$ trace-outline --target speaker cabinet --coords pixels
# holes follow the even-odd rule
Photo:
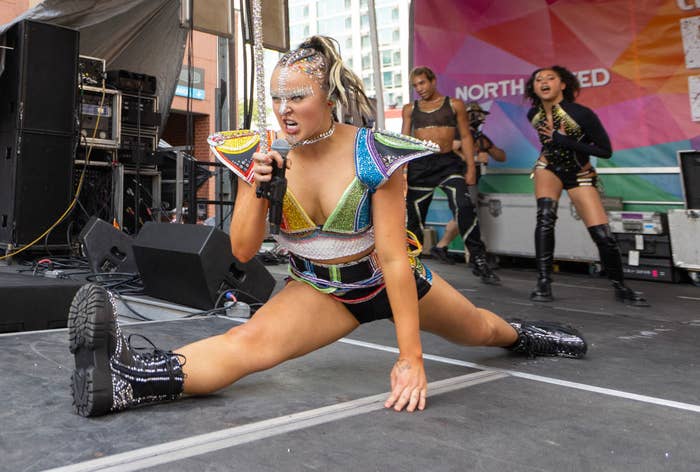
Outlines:
[[[214,308],[219,296],[223,291],[231,289],[238,299],[249,304],[260,304],[268,300],[274,288],[275,280],[260,261],[253,259],[246,263],[241,263],[232,254],[228,235],[222,231],[210,226],[201,225],[160,223],[147,222],[134,240],[133,249],[136,263],[142,278],[146,295],[184,305],[206,310]]]
[[[72,195],[72,172],[77,130],[77,71],[79,32],[70,29],[26,20],[14,25],[6,32],[5,69],[0,77],[0,242],[18,246],[32,242],[53,224],[69,206]],[[48,242],[65,242],[64,231],[55,230]]]
[[[87,223],[79,235],[79,240],[82,244],[92,271],[96,273],[115,272],[136,273],[137,269],[132,247],[133,243],[132,237],[117,229],[112,225],[98,218],[93,216]]]

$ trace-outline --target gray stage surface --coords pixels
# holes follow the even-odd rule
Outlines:
[[[5,402],[0,412],[0,470],[14,472],[47,470],[78,471],[108,470],[191,471],[454,471],[700,471],[700,289],[689,285],[631,281],[629,285],[645,291],[652,308],[632,308],[616,303],[606,280],[578,275],[558,275],[554,286],[556,302],[536,305],[528,300],[535,273],[523,270],[500,270],[502,287],[483,286],[462,264],[451,266],[427,262],[474,302],[507,317],[560,320],[578,327],[589,339],[589,356],[583,360],[548,358],[527,359],[498,348],[464,348],[427,334],[422,337],[430,386],[428,409],[418,413],[398,413],[381,408],[389,388],[388,374],[396,355],[393,325],[385,321],[363,326],[348,338],[302,358],[245,379],[215,395],[178,401],[88,420],[72,413],[69,380],[72,363],[65,329],[0,335],[0,397]],[[129,324],[123,331],[144,334],[162,348],[174,347],[225,330],[245,320],[220,317],[185,319],[180,311],[159,321]],[[281,265],[270,268],[281,281]]]

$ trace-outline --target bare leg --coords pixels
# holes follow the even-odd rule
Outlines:
[[[649,306],[642,293],[634,291],[625,285],[621,254],[615,237],[612,233],[608,224],[608,219],[597,190],[593,187],[578,187],[570,190],[569,194],[584,222],[593,240],[598,248],[601,262],[615,290],[615,296],[617,300],[637,306]]]
[[[456,221],[452,218],[446,225],[442,238],[437,242],[436,246],[440,248],[447,247],[453,239],[457,236],[458,232],[458,227]]]
[[[458,344],[467,345],[500,346],[504,347],[514,344],[518,338],[516,330],[504,320],[490,311],[476,307],[468,300],[438,275],[433,272],[433,283],[431,289],[419,302],[421,329],[433,333]]]
[[[514,320],[509,323],[490,311],[476,307],[468,300],[433,272],[434,281],[431,290],[419,301],[421,329],[438,335],[457,344],[468,345],[498,346],[508,348],[513,351],[526,353],[533,356],[538,355],[572,357],[579,358],[584,356],[587,349],[586,342],[578,332],[572,327],[551,322]]]
[[[186,357],[186,362],[183,369],[186,374],[184,392],[190,394],[206,394],[223,388],[248,374],[270,368],[282,362],[308,353],[327,345],[348,334],[358,326],[358,322],[341,303],[303,283],[292,281],[279,293],[267,302],[252,318],[248,323],[236,327],[223,334],[202,340],[175,350]]]
[[[598,191],[595,187],[586,186],[584,187],[578,187],[570,189],[568,193],[578,213],[581,217],[586,227],[595,226],[608,223],[608,219],[600,198]]]
[[[174,353],[158,349],[148,352],[133,349],[121,331],[114,308],[114,301],[105,289],[94,284],[84,285],[76,294],[71,304],[68,317],[69,347],[74,356],[75,366],[71,381],[75,411],[82,416],[96,416],[150,403],[178,399],[182,393],[203,394],[218,390],[253,372],[266,369],[329,344],[352,331],[359,324],[343,305],[306,284],[292,282],[258,311],[252,320],[223,334],[202,340],[184,347]]]

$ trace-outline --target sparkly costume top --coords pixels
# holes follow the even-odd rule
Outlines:
[[[590,155],[602,158],[610,158],[612,154],[612,147],[608,136],[597,116],[593,111],[586,107],[573,102],[562,101],[552,107],[553,128],[554,132],[550,141],[544,135],[538,135],[542,146],[541,154],[545,157],[550,164],[561,167],[566,170],[577,170],[588,164]],[[536,129],[546,123],[546,113],[541,105],[530,109],[527,116],[532,125]],[[565,134],[559,132],[563,124]]]
[[[350,256],[364,252],[374,245],[374,234],[371,216],[371,198],[376,189],[385,183],[394,171],[408,161],[436,152],[436,145],[398,134],[361,128],[357,133],[355,140],[355,177],[345,190],[338,203],[323,225],[317,226],[302,207],[289,189],[284,196],[282,221],[280,227],[280,234],[273,236],[281,246],[299,257],[320,261]]]
[[[417,129],[435,127],[457,127],[457,121],[455,112],[452,107],[449,97],[445,95],[443,103],[439,108],[428,112],[420,110],[418,105],[418,101],[414,101],[411,117],[411,123],[413,130]]]

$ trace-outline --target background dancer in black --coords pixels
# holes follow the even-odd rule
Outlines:
[[[441,95],[437,89],[437,80],[433,71],[427,67],[418,67],[412,71],[410,77],[413,88],[421,98],[413,103],[404,106],[402,114],[402,133],[411,135],[419,139],[432,141],[440,146],[440,152],[408,163],[407,228],[415,234],[419,241],[423,241],[423,228],[435,187],[441,188],[448,198],[448,202],[473,265],[473,273],[485,283],[496,284],[500,281],[487,264],[485,246],[482,240],[475,207],[469,194],[468,185],[476,185],[476,173],[473,155],[473,146],[465,107],[462,101]],[[462,138],[463,158],[456,154],[452,148],[457,130]]]
[[[487,166],[490,159],[500,162],[506,161],[506,154],[504,150],[495,145],[493,141],[480,130],[489,112],[482,109],[477,102],[471,101],[466,106],[469,123],[469,129],[473,140],[474,152],[474,158],[476,165],[476,184],[468,186],[470,196],[475,207],[478,208],[478,201],[479,197],[478,182],[481,176],[483,166]],[[458,234],[458,228],[456,220],[452,219],[446,224],[443,235],[436,245],[430,249],[430,255],[448,264],[454,264],[454,260],[449,256],[447,247]],[[457,135],[453,145],[454,152],[460,155],[462,154],[461,141]]]
[[[535,232],[535,244],[538,275],[537,285],[530,298],[534,301],[552,301],[551,278],[554,247],[554,230],[558,203],[562,190],[566,190],[599,250],[601,262],[615,290],[616,300],[640,306],[649,306],[641,294],[625,286],[620,252],[616,240],[609,227],[607,215],[603,207],[597,187],[597,173],[589,161],[590,154],[604,159],[612,157],[612,149],[608,135],[595,113],[588,108],[574,102],[580,88],[579,80],[566,68],[558,66],[535,70],[526,84],[526,95],[533,105],[526,116],[537,131],[543,147],[534,167],[535,194],[537,199],[537,222]]]

